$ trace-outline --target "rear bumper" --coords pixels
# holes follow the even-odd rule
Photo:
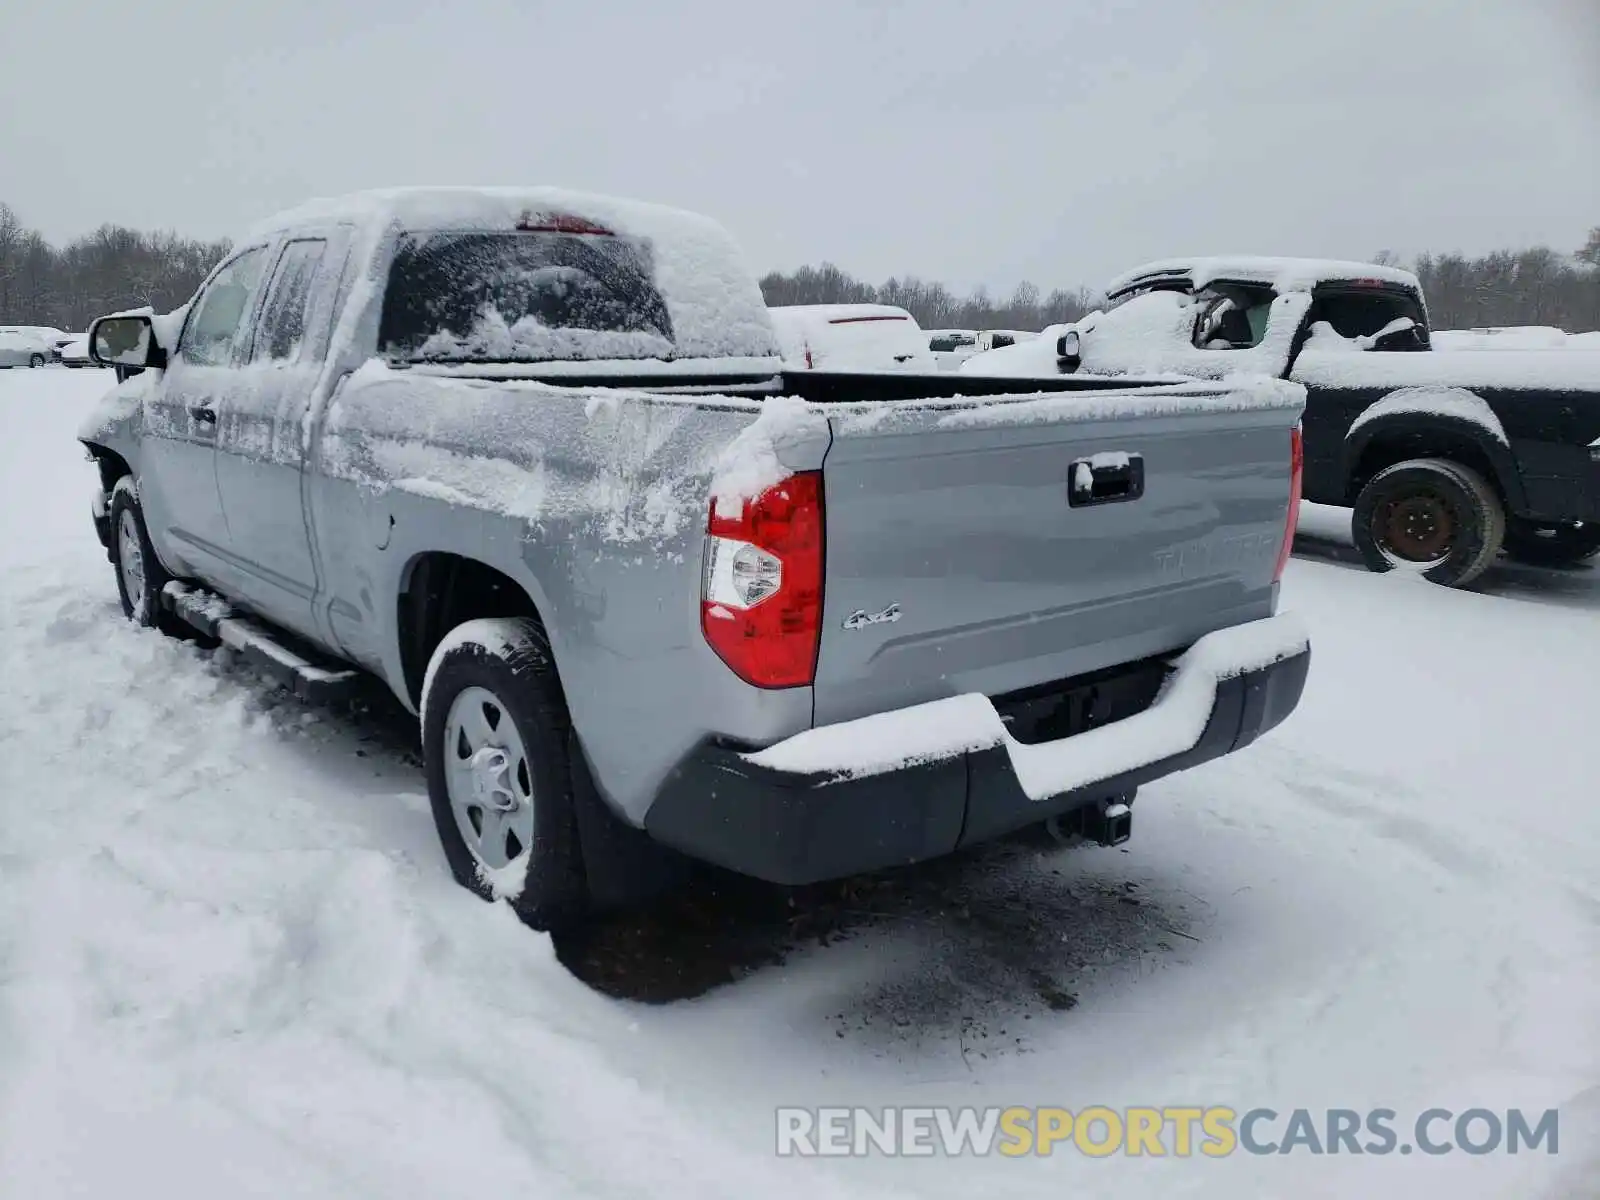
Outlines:
[[[655,839],[698,858],[775,883],[804,884],[933,858],[979,843],[1243,748],[1285,719],[1300,700],[1309,668],[1310,642],[1297,618],[1280,615],[1208,635],[1175,660],[1160,696],[1146,710],[1124,720],[1053,742],[1027,746],[1010,739],[993,705],[982,695],[961,696],[802,733],[758,752],[708,742],[692,752],[665,783],[646,817],[645,828]]]

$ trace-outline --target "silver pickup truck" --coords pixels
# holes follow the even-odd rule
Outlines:
[[[93,515],[130,619],[230,644],[307,697],[331,697],[375,674],[420,721],[428,787],[446,858],[460,882],[546,928],[636,893],[661,864],[701,859],[780,883],[803,883],[927,859],[1032,825],[1123,841],[1138,785],[1245,746],[1295,708],[1308,671],[1307,633],[1276,605],[1300,490],[1302,387],[1264,378],[1164,386],[1060,376],[1031,381],[782,371],[774,332],[751,271],[717,224],[675,210],[547,189],[425,189],[324,200],[269,220],[243,239],[180,312],[102,317],[89,336],[95,360],[128,374],[79,430],[101,474]]]

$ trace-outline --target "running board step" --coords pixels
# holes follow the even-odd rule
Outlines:
[[[327,703],[348,699],[361,684],[360,672],[340,666],[323,665],[297,650],[291,648],[266,625],[233,609],[227,601],[198,587],[175,581],[167,584],[161,596],[163,607],[196,630],[236,650],[243,658],[310,703]]]

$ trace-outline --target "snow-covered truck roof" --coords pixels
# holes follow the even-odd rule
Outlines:
[[[828,324],[843,324],[876,321],[901,321],[916,324],[907,310],[892,305],[864,304],[822,304],[774,306],[774,310],[797,318]]]
[[[665,206],[552,187],[440,187],[385,188],[313,200],[258,222],[243,240],[258,241],[310,227],[355,226],[358,247],[371,258],[395,234],[548,232],[624,238],[647,249],[654,284],[671,315],[675,358],[778,358],[778,344],[754,273],[736,242],[722,226],[706,216]]]
[[[894,306],[874,304],[825,304],[817,305],[775,306],[769,309],[787,365],[793,368],[826,368],[838,370],[935,370],[938,364],[929,347],[929,339],[908,310]]]
[[[1420,282],[1415,274],[1403,269],[1370,263],[1325,259],[1238,255],[1177,258],[1150,262],[1118,276],[1107,285],[1105,293],[1109,299],[1127,291],[1165,281],[1182,281],[1197,289],[1219,280],[1267,283],[1280,291],[1297,290],[1329,282],[1373,281],[1420,291]]]

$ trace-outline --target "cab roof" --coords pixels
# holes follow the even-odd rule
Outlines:
[[[1364,262],[1324,259],[1240,255],[1175,258],[1148,263],[1113,279],[1105,288],[1108,299],[1135,289],[1163,283],[1183,284],[1198,289],[1220,280],[1270,284],[1280,291],[1305,289],[1321,283],[1368,281],[1420,291],[1420,282],[1415,274],[1404,269]]]

